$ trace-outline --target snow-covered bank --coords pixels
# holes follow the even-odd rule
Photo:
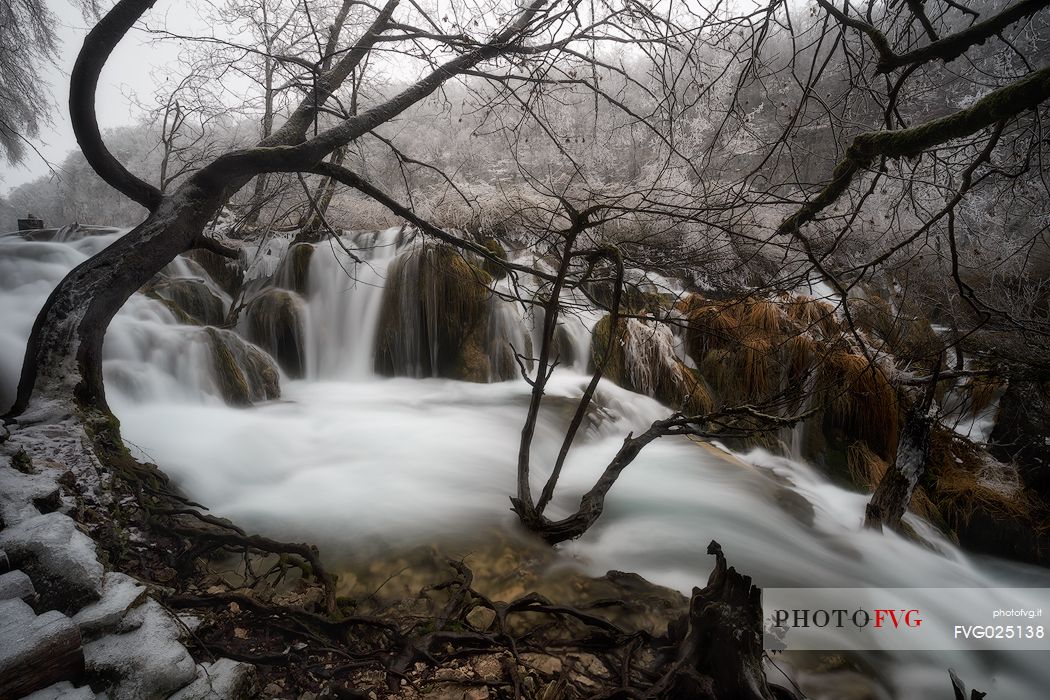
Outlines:
[[[182,642],[189,635],[188,623],[172,614],[156,600],[150,587],[123,573],[109,570],[95,542],[71,515],[108,512],[116,506],[109,476],[88,449],[89,439],[80,425],[69,419],[62,422],[0,430],[0,639],[0,693],[1,697],[151,699],[197,700],[253,697],[254,667],[227,659],[197,663]]]

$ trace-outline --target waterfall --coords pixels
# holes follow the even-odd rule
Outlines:
[[[103,366],[108,395],[129,443],[157,462],[190,497],[244,527],[279,539],[316,542],[336,562],[358,557],[394,557],[405,548],[447,540],[461,542],[464,553],[479,539],[515,529],[507,498],[514,492],[517,446],[530,392],[509,349],[530,357],[537,345],[541,311],[499,297],[513,292],[509,278],[491,281],[497,293],[483,298],[484,335],[474,338],[488,355],[491,384],[436,377],[420,365],[398,377],[379,379],[375,371],[379,326],[395,267],[418,264],[421,242],[390,228],[377,233],[349,233],[313,247],[305,287],[287,291],[300,297],[305,370],[302,380],[281,376],[282,401],[270,401],[277,378],[272,359],[230,329],[215,330],[192,320],[176,302],[146,290],[133,296],[113,321],[105,340]],[[703,549],[711,538],[720,541],[736,566],[764,586],[912,587],[961,586],[991,589],[982,599],[960,598],[958,605],[989,605],[998,586],[1050,586],[1047,570],[966,553],[931,525],[910,514],[904,517],[921,541],[861,528],[866,495],[842,488],[802,459],[757,451],[733,455],[698,447],[682,438],[665,438],[647,447],[611,491],[602,518],[584,537],[559,549],[560,562],[599,575],[610,569],[638,572],[649,580],[687,592],[705,580],[711,564]],[[33,319],[64,274],[121,235],[113,232],[45,242],[0,236],[0,409],[11,401]],[[1050,675],[1040,655],[990,652],[887,652],[873,659],[897,698],[917,699],[944,695],[946,667],[967,668],[967,682],[1004,698],[1041,697]],[[670,411],[667,405],[604,380],[567,462],[550,514],[570,512],[632,431],[636,434]],[[533,445],[534,488],[541,486],[586,383],[592,332],[604,314],[572,290],[559,330],[560,363],[549,382]],[[402,275],[400,328],[415,328],[398,339],[403,357],[429,357],[431,371],[440,360],[430,320],[420,316],[417,275]],[[675,377],[696,367],[681,351],[682,336],[635,322],[622,349],[646,356],[655,353]],[[248,255],[250,292],[297,285],[280,263],[292,251],[275,240]],[[165,283],[200,285],[229,308],[230,300],[199,264],[180,258],[165,271]],[[646,388],[655,381],[633,358],[630,379]],[[232,406],[231,385],[257,404],[249,410]],[[535,295],[541,281],[519,276],[526,298]],[[937,607],[945,602],[918,598],[915,605]],[[1039,606],[1026,598],[1003,605]]]
[[[307,376],[313,378],[340,378],[361,380],[373,377],[375,334],[389,267],[398,254],[402,230],[395,227],[379,232],[365,232],[341,236],[340,242],[326,241],[318,244],[310,261],[309,278],[309,319],[306,331]]]
[[[178,304],[148,290],[133,295],[112,321],[106,333],[103,350],[103,372],[109,401],[113,407],[138,405],[150,401],[175,401],[196,404],[222,404],[223,392],[213,359],[215,345],[200,326],[191,324]],[[82,231],[62,229],[49,240],[28,241],[16,235],[0,236],[0,409],[0,413],[13,402],[28,337],[37,313],[53,289],[69,271],[116,240],[124,231],[108,229]],[[198,286],[217,299],[224,311],[229,308],[230,299],[195,262],[180,257],[161,273],[164,282]]]

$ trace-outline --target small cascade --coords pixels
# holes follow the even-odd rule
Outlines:
[[[217,331],[205,325],[221,323],[229,308],[230,298],[195,261],[179,257],[141,292],[133,295],[110,324],[103,348],[103,370],[109,403],[114,407],[140,405],[147,402],[170,401],[200,404],[243,403],[241,399],[258,400],[277,397],[279,376],[267,354],[228,331]],[[56,232],[46,240],[26,240],[17,234],[0,238],[0,413],[13,402],[26,345],[36,315],[53,289],[70,270],[115,241],[124,231],[68,227]],[[215,361],[217,354],[213,333],[222,334],[226,368],[233,371],[221,372]],[[238,386],[242,381],[248,388],[242,392]]]
[[[366,232],[344,235],[339,242],[325,241],[317,246],[311,258],[307,283],[309,306],[305,343],[307,360],[306,375],[311,378],[338,378],[364,380],[374,376],[373,368],[376,330],[389,266],[398,253],[402,230],[395,227],[379,232]]]

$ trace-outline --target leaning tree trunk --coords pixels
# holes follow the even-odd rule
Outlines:
[[[894,529],[900,528],[902,519],[911,501],[916,488],[923,476],[930,456],[932,433],[936,419],[933,397],[939,373],[935,371],[934,377],[921,400],[916,402],[906,413],[904,425],[901,432],[895,461],[886,472],[878,484],[866,508],[864,526],[879,530],[885,526]]]
[[[51,294],[35,321],[28,343],[15,402],[6,417],[12,418],[23,414],[33,401],[57,402],[66,412],[75,408],[97,408],[108,412],[101,372],[101,353],[106,330],[112,318],[132,295],[181,253],[201,243],[201,230],[224,202],[224,193],[206,193],[188,183],[165,198],[145,221],[69,273]]]

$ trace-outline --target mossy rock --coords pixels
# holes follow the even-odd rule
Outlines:
[[[506,248],[496,238],[490,237],[480,240],[480,245],[495,257],[506,262],[507,258]],[[486,259],[482,259],[481,264],[481,268],[490,274],[494,279],[501,279],[507,275],[507,271],[504,267]]]
[[[183,253],[182,256],[199,264],[218,286],[229,295],[236,296],[242,285],[244,272],[240,261],[230,259],[204,249],[195,248]]]
[[[620,319],[616,337],[607,358],[606,352],[609,345],[611,320],[608,314],[597,323],[592,333],[591,368],[603,363],[603,376],[626,389],[648,395],[686,414],[697,415],[710,412],[713,406],[709,391],[700,373],[684,364],[673,352],[671,331],[664,325],[645,324],[635,319]]]
[[[265,352],[245,341],[231,331],[209,327],[204,330],[212,352],[214,378],[221,396],[229,405],[246,406],[255,402],[280,398],[279,373],[273,361]]]
[[[267,351],[275,358],[282,369],[292,378],[302,378],[305,373],[304,318],[304,302],[297,293],[284,289],[269,288],[257,295],[249,302],[244,311],[247,338]]]
[[[152,285],[145,294],[163,303],[176,317],[179,322],[194,325],[219,325],[223,323],[226,314],[224,302],[201,280],[182,278],[176,278],[158,282]]]
[[[488,382],[492,375],[488,344],[489,307],[492,276],[458,251],[446,245],[424,246],[403,255],[390,265],[378,326],[375,366],[378,373],[388,376],[434,376],[478,382]]]
[[[576,357],[576,353],[572,338],[568,330],[564,324],[558,323],[555,328],[552,340],[552,346],[553,356],[557,359],[559,366],[566,367],[571,366],[583,358]]]
[[[641,285],[633,282],[625,281],[621,290],[620,305],[620,312],[640,314],[656,312],[665,306],[664,297],[652,289],[650,285]],[[601,279],[585,284],[587,292],[594,300],[607,308],[611,308],[614,297],[615,282],[610,279]],[[613,275],[609,270],[608,275]]]
[[[284,288],[305,296],[309,290],[309,273],[310,265],[315,249],[314,245],[307,243],[295,243],[289,247],[285,256],[282,260],[274,277],[277,284]]]

